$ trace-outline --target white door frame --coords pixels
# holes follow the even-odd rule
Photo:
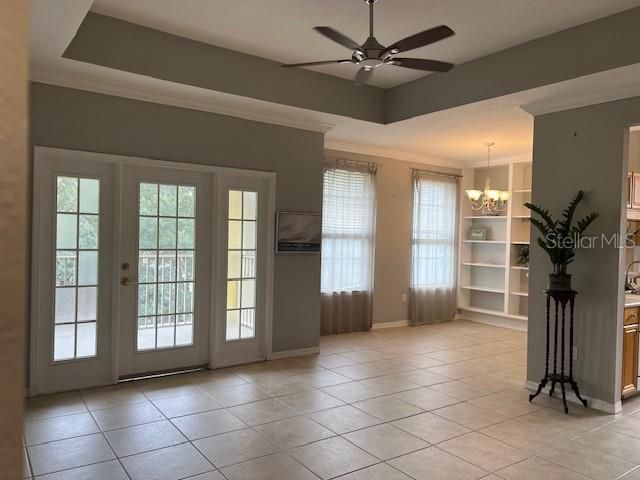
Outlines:
[[[219,186],[224,176],[243,177],[262,180],[265,186],[264,214],[262,218],[266,231],[265,240],[266,244],[262,250],[265,260],[265,272],[263,289],[265,297],[264,312],[264,350],[266,359],[272,358],[274,245],[275,231],[275,201],[276,173],[160,160],[141,157],[135,157],[35,146],[34,152],[32,240],[31,299],[28,394],[32,396],[50,392],[81,387],[76,385],[65,386],[58,388],[41,384],[42,349],[37,348],[41,335],[38,331],[40,311],[44,296],[52,294],[37,288],[41,261],[39,253],[43,247],[48,248],[44,243],[39,226],[45,214],[38,207],[41,200],[37,186],[43,170],[47,168],[48,162],[60,161],[97,162],[114,166],[116,179],[114,186],[113,215],[122,209],[120,185],[123,166],[127,165],[172,168],[212,175],[214,186]],[[118,238],[120,238],[119,222],[114,221],[113,236],[110,243],[113,247],[109,254],[113,264],[111,275],[112,300],[111,304],[112,318],[110,363],[111,367],[110,383],[116,383],[119,378],[119,327],[121,319],[117,317],[119,301],[120,255]],[[227,263],[218,257],[221,249],[214,245],[211,264],[211,295],[209,347],[209,366],[213,368],[221,365],[215,361],[216,323],[221,320],[216,314],[216,302],[220,290],[216,276],[217,269]],[[218,234],[212,230],[219,226],[224,213],[212,208],[211,238],[216,239]]]

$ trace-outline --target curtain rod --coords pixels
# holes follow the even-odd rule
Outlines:
[[[419,169],[412,168],[412,171],[418,173],[424,173],[437,176],[441,176],[458,178],[462,178],[464,176],[460,174],[447,173],[438,171]]]
[[[355,160],[339,157],[328,155],[330,156],[325,156],[325,162],[332,161],[357,164],[365,166],[374,166],[377,168],[382,168],[383,166],[382,164],[375,162],[371,162],[359,160]]]

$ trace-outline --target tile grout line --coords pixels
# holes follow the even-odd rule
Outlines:
[[[80,398],[92,419],[98,428],[105,441],[111,450],[115,458],[125,474],[129,480],[132,480],[131,477],[120,460],[120,459],[111,445],[102,429],[91,411],[86,403],[84,397],[80,393]]]

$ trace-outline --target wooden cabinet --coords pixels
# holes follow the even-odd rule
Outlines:
[[[624,313],[623,342],[622,367],[622,397],[624,398],[637,392],[638,372],[638,365],[639,333],[639,327],[638,318],[640,310],[637,306],[632,308],[626,308]]]
[[[625,308],[624,313],[624,320],[623,325],[626,326],[640,323],[639,319],[640,315],[640,307],[628,307],[630,308]]]

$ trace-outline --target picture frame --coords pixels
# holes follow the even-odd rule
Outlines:
[[[278,211],[276,215],[276,253],[320,253],[321,249],[322,229],[322,219],[321,214],[317,213],[294,212]]]
[[[487,240],[487,229],[484,227],[472,227],[469,231],[469,239],[472,240]]]

